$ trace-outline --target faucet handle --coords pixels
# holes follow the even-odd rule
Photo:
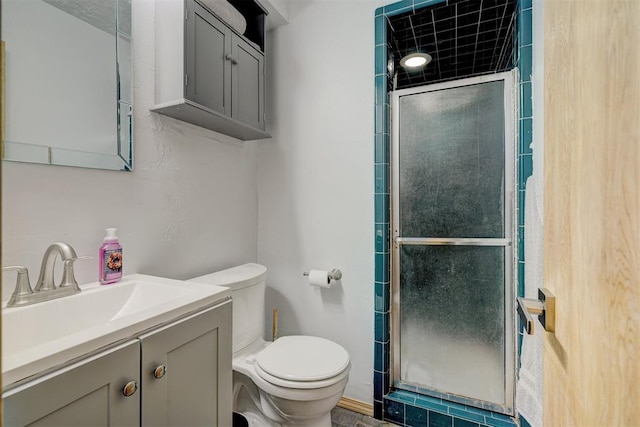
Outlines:
[[[11,297],[7,304],[7,307],[13,307],[11,306],[21,305],[20,303],[24,298],[27,295],[33,294],[28,275],[28,269],[23,266],[5,266],[7,267],[2,267],[2,271],[17,271],[17,276],[16,285]]]
[[[69,286],[73,288],[76,292],[80,292],[80,289],[76,280],[74,276],[73,267],[74,262],[78,260],[90,260],[94,258],[90,256],[78,256],[80,257],[75,257],[64,260],[64,268],[62,280],[59,286],[61,288]]]

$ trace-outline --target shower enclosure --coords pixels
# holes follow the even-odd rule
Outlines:
[[[515,94],[513,71],[396,91],[392,93],[392,293],[393,383],[396,387],[509,414],[513,413],[515,378],[514,267],[513,240],[514,232]]]

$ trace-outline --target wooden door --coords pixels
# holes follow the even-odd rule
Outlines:
[[[547,332],[544,347],[544,426],[630,426],[640,424],[640,47],[640,1],[553,0],[545,2],[545,174],[544,239],[545,285],[557,295],[557,321],[555,335]]]
[[[139,386],[139,342],[135,340],[86,359],[26,384],[3,394],[4,416],[4,426],[75,426],[79,427],[96,426],[139,426],[140,406],[140,390],[135,391],[132,395],[124,396],[123,391],[125,385],[133,381]]]
[[[232,416],[231,301],[186,318],[154,331],[140,337],[142,343],[141,352],[142,412],[141,422],[143,426],[212,426],[227,427],[231,425]],[[153,375],[159,369],[161,373]],[[167,372],[161,371],[163,366]]]

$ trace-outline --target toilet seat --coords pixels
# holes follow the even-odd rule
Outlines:
[[[286,336],[277,340],[255,355],[255,372],[263,379],[274,385],[290,388],[305,389],[327,387],[340,381],[349,374],[350,360],[349,355],[343,347],[333,342],[320,337],[306,336]]]

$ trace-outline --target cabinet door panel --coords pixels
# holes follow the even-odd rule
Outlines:
[[[142,344],[142,361],[141,366],[143,387],[142,406],[142,425],[164,426],[189,425],[230,426],[232,413],[231,392],[231,302],[221,305],[192,316],[140,337]],[[166,374],[160,378],[155,378],[152,373],[160,365],[166,365]]]
[[[3,394],[4,422],[6,426],[75,426],[79,427],[96,426],[135,426],[139,425],[140,403],[140,391],[128,397],[122,394],[123,386],[130,381],[136,381],[139,385],[139,342],[136,340],[89,358]]]
[[[232,56],[237,63],[233,65],[232,72],[232,116],[236,119],[242,122],[264,130],[264,55],[259,52],[245,41],[237,37],[234,37],[233,50]]]
[[[231,61],[225,58],[231,53],[231,31],[221,22],[195,2],[191,1],[188,4],[188,17],[186,25],[186,71],[187,75],[186,98],[213,110],[227,115],[231,115],[231,101],[229,91],[231,83]]]

